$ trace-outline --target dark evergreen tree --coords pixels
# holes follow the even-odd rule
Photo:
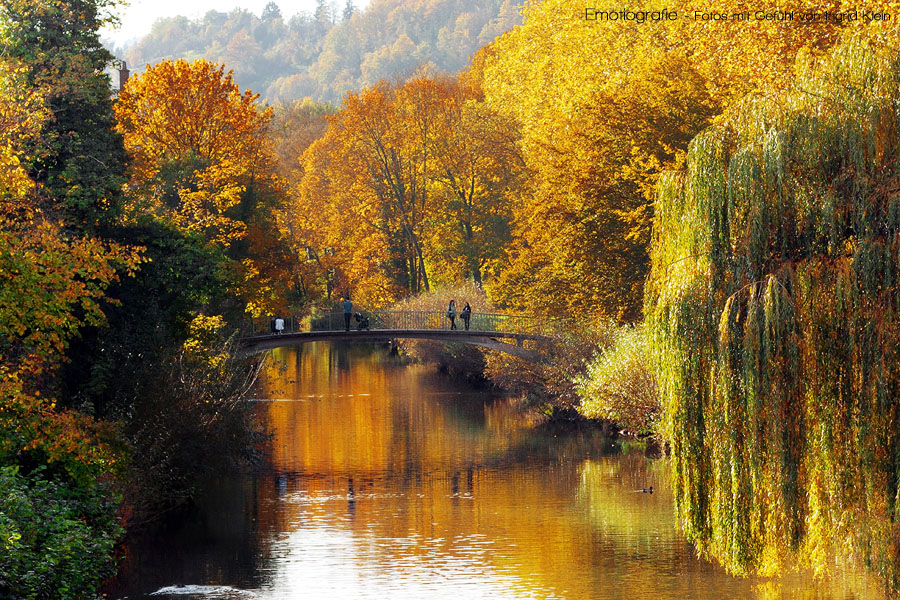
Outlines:
[[[104,71],[114,58],[101,44],[98,35],[99,28],[112,18],[106,13],[115,3],[109,0],[5,0],[0,15],[0,29],[4,34],[4,55],[28,68],[29,86],[47,90],[47,101],[53,116],[46,126],[40,147],[27,154],[34,157],[28,166],[33,179],[42,184],[50,200],[62,209],[72,226],[93,233],[110,225],[120,212],[121,187],[124,182],[125,158],[121,136],[113,130],[112,99],[110,81]]]
[[[265,6],[261,15],[261,19],[265,22],[272,21],[276,19],[281,19],[282,15],[281,11],[277,3],[273,2],[269,2]]]
[[[352,0],[347,0],[345,6],[343,10],[343,21],[348,21],[353,15],[356,11],[356,8]]]
[[[327,31],[333,24],[333,13],[331,5],[325,0],[317,0],[316,8],[314,14],[314,18],[317,24],[322,27],[323,31]]]

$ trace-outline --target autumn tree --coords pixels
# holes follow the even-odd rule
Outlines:
[[[117,127],[124,134],[126,147],[133,161],[129,191],[130,206],[134,216],[149,215],[173,225],[181,231],[194,233],[226,254],[233,277],[233,290],[249,302],[251,313],[284,307],[285,291],[280,282],[289,282],[281,230],[285,192],[283,181],[275,173],[275,163],[267,130],[273,111],[257,107],[258,96],[247,90],[242,93],[225,67],[200,60],[190,63],[183,61],[164,61],[131,78],[116,102]]]
[[[689,539],[732,572],[775,574],[799,561],[821,573],[828,572],[834,553],[867,565],[884,583],[887,598],[900,593],[900,491],[900,395],[898,304],[898,213],[900,166],[898,78],[900,59],[896,43],[884,44],[879,31],[846,38],[821,65],[807,58],[796,61],[797,80],[785,91],[775,91],[731,110],[723,121],[692,140],[685,168],[666,174],[660,182],[647,301],[650,352],[661,389],[663,431],[671,446],[673,492],[681,523]]]
[[[666,55],[636,66],[634,72],[615,89],[599,90],[571,110],[563,134],[544,132],[541,138],[529,138],[542,149],[541,155],[529,154],[535,175],[530,191],[516,211],[516,238],[510,249],[512,260],[493,289],[497,299],[511,306],[561,313],[589,313],[593,317],[633,320],[640,316],[643,283],[647,270],[654,187],[660,166],[678,164],[688,143],[719,109],[705,89],[705,81],[688,62]]]
[[[0,535],[5,549],[0,555],[0,596],[57,598],[96,595],[100,581],[113,573],[112,549],[121,532],[117,521],[114,496],[104,480],[121,471],[121,455],[111,428],[56,404],[56,374],[72,341],[84,326],[104,322],[103,303],[108,286],[138,262],[134,251],[74,231],[80,228],[68,220],[78,203],[56,208],[60,181],[34,181],[34,157],[65,156],[70,149],[60,150],[47,91],[35,88],[30,65],[0,60],[0,515]],[[71,162],[71,185],[89,178]]]
[[[342,111],[331,119],[329,130],[320,146],[324,147],[332,138],[337,142],[330,147],[338,153],[329,163],[338,171],[331,179],[328,188],[311,201],[325,202],[334,201],[339,207],[337,217],[352,220],[362,235],[356,237],[361,243],[356,245],[364,254],[371,252],[384,256],[385,249],[390,255],[382,259],[386,263],[383,270],[395,285],[413,292],[429,289],[423,237],[428,207],[424,172],[428,158],[427,142],[423,137],[429,124],[414,121],[417,114],[412,104],[417,100],[428,101],[414,93],[407,93],[402,109],[409,120],[401,122],[401,109],[396,90],[386,85],[356,94],[348,94]]]
[[[234,401],[245,396],[247,365],[238,365],[228,356],[232,351],[217,338],[231,336],[245,309],[266,310],[285,301],[283,278],[284,248],[280,243],[277,215],[266,212],[283,200],[280,180],[275,176],[265,134],[269,114],[256,108],[253,95],[241,93],[220,67],[206,63],[192,65],[168,63],[137,77],[123,90],[116,108],[120,129],[133,160],[122,219],[110,232],[118,241],[142,247],[141,276],[111,281],[104,291],[111,300],[100,318],[84,323],[70,347],[71,360],[62,367],[56,384],[62,395],[60,403],[100,419],[119,421],[118,435],[130,445],[130,464],[124,483],[132,510],[160,511],[190,496],[199,470],[229,465],[255,451],[257,440],[252,414]],[[245,435],[249,437],[229,447],[222,442]],[[228,373],[218,367],[227,363],[234,365]]]
[[[279,173],[295,185],[302,177],[302,170],[301,156],[312,143],[323,136],[327,128],[327,115],[335,112],[335,108],[306,99],[287,103],[276,104],[273,108],[273,116],[267,131],[273,147]]]
[[[841,25],[823,20],[805,27],[792,23],[687,20],[632,23],[587,20],[564,1],[553,0],[526,7],[524,25],[497,40],[485,69],[485,94],[490,107],[515,119],[522,132],[522,152],[530,172],[529,193],[516,216],[510,266],[492,291],[494,299],[510,306],[555,312],[586,313],[629,321],[640,319],[644,280],[647,270],[655,185],[661,170],[680,165],[691,137],[710,124],[723,108],[762,86],[781,87],[790,79],[793,57],[802,52],[817,56],[834,41]],[[592,5],[595,10],[672,10],[691,15],[695,7],[684,3],[625,5],[603,2]],[[840,2],[796,3],[777,5],[779,10],[836,11]],[[716,7],[716,12],[739,13],[747,8],[740,3]],[[616,61],[597,60],[597,56],[616,56]]]
[[[0,61],[0,318],[0,467],[4,486],[0,487],[0,502],[7,506],[9,487],[41,486],[52,480],[62,494],[71,493],[74,501],[67,518],[78,518],[77,497],[99,493],[97,477],[114,468],[117,456],[92,420],[56,408],[57,372],[71,343],[84,326],[103,324],[107,287],[138,264],[137,249],[121,246],[77,231],[109,223],[110,198],[98,197],[115,178],[117,163],[110,161],[111,180],[105,171],[86,166],[90,161],[76,149],[102,151],[111,137],[109,131],[94,132],[69,120],[99,114],[109,96],[107,87],[101,99],[92,94],[103,81],[81,62],[97,59],[96,3],[49,4],[12,2],[0,10],[0,31],[9,54]],[[41,558],[40,506],[19,521],[3,521],[7,555],[19,561],[16,567],[3,558],[3,572],[13,575]],[[83,588],[72,573],[40,580],[23,572],[21,582],[0,581],[0,594],[8,596],[11,582],[38,596],[56,597],[45,586],[60,585],[71,574],[73,590],[92,589],[109,566],[107,557],[87,555],[84,564],[104,564],[99,572],[82,578]],[[61,73],[59,64],[24,44],[59,52],[73,61],[72,72]],[[99,515],[111,529],[97,532],[100,544],[112,543],[115,536],[110,505]],[[72,537],[72,556],[79,555],[89,540]],[[18,54],[27,55],[28,61],[9,58]],[[53,533],[44,542],[58,543]],[[86,22],[68,23],[77,16]],[[84,46],[84,57],[78,51],[78,43]],[[78,214],[89,221],[73,220]],[[85,189],[94,182],[99,189]],[[61,520],[61,532],[69,527]],[[46,555],[51,562],[61,557]],[[74,128],[61,134],[60,128]]]
[[[293,220],[297,248],[305,254],[312,273],[320,273],[312,279],[325,288],[325,296],[330,298],[331,292],[345,293],[352,292],[355,298],[365,297],[370,304],[381,305],[396,299],[409,281],[409,256],[399,244],[402,234],[392,224],[390,208],[379,203],[377,181],[371,182],[363,154],[349,152],[339,124],[331,123],[327,134],[312,144],[304,154],[304,175],[298,190],[298,207]]]
[[[344,283],[373,301],[382,302],[431,289],[435,272],[441,284],[467,279],[483,282],[486,266],[499,260],[509,229],[511,188],[517,186],[522,166],[515,146],[516,132],[510,121],[484,107],[476,88],[449,77],[421,74],[398,86],[382,85],[347,97],[342,111],[330,118],[329,131],[307,151],[305,176],[300,189],[308,245],[322,261],[322,248],[330,249],[327,269],[341,275]]]
[[[275,105],[272,121],[268,129],[268,135],[273,145],[278,171],[292,188],[297,189],[305,174],[304,153],[313,143],[324,135],[328,125],[327,116],[335,112],[332,107],[307,100]],[[293,299],[300,305],[314,304],[323,298],[328,298],[333,290],[334,273],[323,265],[330,257],[326,254],[319,255],[314,248],[323,249],[323,244],[312,241],[316,236],[315,227],[312,223],[319,215],[303,215],[302,211],[288,210],[282,224],[290,251],[284,263],[288,265],[293,286]]]
[[[200,232],[210,241],[226,246],[245,234],[245,226],[232,216],[252,178],[261,176],[266,160],[263,133],[271,112],[258,110],[255,104],[257,97],[249,91],[240,92],[230,72],[226,74],[223,66],[199,60],[192,63],[181,61],[165,61],[150,67],[143,74],[132,77],[120,93],[116,108],[117,128],[125,137],[126,148],[132,157],[132,186],[151,212],[171,217],[181,229]]]
[[[117,276],[114,262],[120,259],[134,265],[134,257],[125,250],[92,238],[71,236],[65,232],[66,223],[43,208],[47,201],[40,186],[30,178],[25,168],[26,150],[47,142],[43,137],[43,121],[50,118],[45,98],[27,87],[27,68],[0,64],[0,128],[0,159],[4,167],[0,172],[0,272],[2,276],[0,290],[0,348],[3,352],[0,367],[6,380],[20,380],[32,394],[41,391],[45,376],[62,358],[70,340],[84,323],[100,323],[104,317],[99,304],[105,289]]]
[[[109,81],[101,72],[109,56],[96,39],[102,11],[110,6],[104,2],[8,2],[0,12],[0,32],[7,54],[0,66],[0,243],[0,374],[9,408],[23,402],[34,410],[45,411],[55,390],[54,374],[71,342],[85,325],[98,325],[106,319],[101,304],[108,286],[119,277],[119,264],[126,273],[138,262],[133,250],[78,232],[110,227],[117,211],[122,167],[121,141],[111,129]],[[49,398],[46,402],[36,400],[42,393]],[[52,420],[52,411],[41,413]]]
[[[479,96],[479,90],[462,79],[447,82],[448,92],[438,116],[435,133],[430,141],[433,163],[429,178],[436,209],[432,216],[432,227],[429,243],[433,263],[442,280],[449,283],[470,279],[480,287],[484,281],[486,270],[493,274],[498,273],[507,246],[511,239],[510,228],[514,199],[524,179],[524,167],[518,148],[518,130],[512,121],[489,108]]]

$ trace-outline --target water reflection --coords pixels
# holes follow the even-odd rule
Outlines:
[[[134,577],[131,598],[177,583],[223,586],[261,598],[629,598],[810,598],[833,599],[876,597],[863,577],[850,575],[823,583],[798,575],[774,581],[736,579],[698,557],[676,530],[665,460],[650,460],[638,452],[623,454],[592,431],[562,434],[529,421],[507,402],[462,386],[423,367],[401,365],[376,348],[318,345],[279,351],[258,392],[261,410],[267,410],[273,427],[273,471],[267,475],[216,484],[207,497],[203,524],[193,526],[215,541],[215,552],[201,553],[192,563],[190,545],[180,555],[188,566],[175,571],[167,564],[149,580]],[[167,546],[178,547],[188,537],[178,531]]]

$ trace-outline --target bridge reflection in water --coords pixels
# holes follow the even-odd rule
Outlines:
[[[374,311],[355,313],[347,330],[345,315],[341,312],[320,314],[303,321],[292,318],[284,319],[284,327],[281,333],[273,332],[271,319],[255,320],[246,330],[240,342],[248,351],[262,351],[316,341],[387,341],[393,339],[419,339],[453,343],[465,343],[493,349],[534,362],[540,362],[546,358],[546,350],[559,340],[567,320],[520,316],[516,315],[473,313],[467,325],[457,314],[456,329],[451,329],[451,321],[444,312],[410,311]]]

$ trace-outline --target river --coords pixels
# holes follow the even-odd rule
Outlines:
[[[211,480],[195,514],[148,538],[132,542],[108,597],[123,599],[377,599],[414,598],[569,599],[795,598],[827,600],[880,598],[877,585],[861,573],[838,568],[831,579],[816,580],[802,571],[776,579],[738,579],[699,557],[677,530],[665,458],[647,457],[641,445],[608,441],[596,431],[561,432],[523,415],[513,402],[455,381],[427,366],[404,364],[377,346],[318,343],[275,351],[253,399],[268,416],[273,435],[271,468],[264,473]]]

